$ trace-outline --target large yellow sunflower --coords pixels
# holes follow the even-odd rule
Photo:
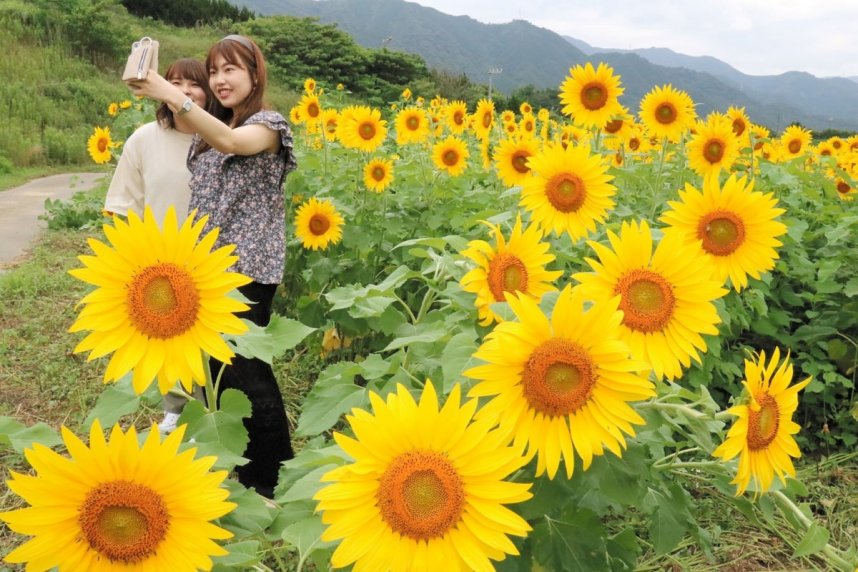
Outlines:
[[[559,295],[550,318],[543,314],[537,301],[524,294],[507,295],[507,300],[519,320],[499,323],[473,356],[488,363],[467,370],[464,375],[480,381],[468,392],[470,397],[492,397],[477,413],[477,420],[499,424],[500,430],[513,439],[516,447],[526,447],[529,460],[538,453],[536,474],[554,477],[563,458],[567,477],[572,477],[575,463],[574,452],[582,459],[584,471],[589,467],[594,456],[603,455],[605,447],[620,457],[625,444],[624,434],[635,435],[632,425],[645,423],[628,403],[654,396],[653,384],[646,378],[647,364],[629,357],[629,348],[620,338],[619,326],[623,315],[617,308],[619,298],[593,304],[585,311],[582,291],[567,286]]]
[[[344,223],[344,219],[329,200],[319,200],[313,197],[298,207],[295,217],[295,234],[302,242],[304,248],[315,250],[319,249],[326,250],[330,245],[338,243],[342,237],[342,227]]]
[[[429,135],[429,119],[426,112],[422,109],[414,106],[409,106],[398,112],[395,120],[396,136],[396,141],[398,145],[413,143],[418,143],[426,140]]]
[[[87,144],[87,148],[90,155],[94,162],[101,164],[107,163],[112,157],[111,148],[113,147],[113,143],[111,139],[109,127],[102,128],[96,126],[93,133],[89,138]]]
[[[601,62],[595,70],[589,61],[585,66],[578,65],[569,69],[569,76],[560,84],[560,100],[563,105],[562,112],[571,118],[576,125],[600,129],[606,125],[613,116],[624,112],[618,98],[624,93],[624,89],[620,86],[620,77],[613,74],[613,68]]]
[[[337,127],[337,139],[347,148],[357,149],[370,153],[377,149],[384,142],[387,132],[386,121],[381,118],[380,110],[362,105],[347,107],[341,112]]]
[[[105,225],[104,230],[109,246],[91,237],[89,244],[95,254],[78,257],[85,267],[69,271],[73,276],[97,287],[82,299],[83,309],[68,331],[92,331],[75,347],[74,352],[89,351],[88,361],[113,353],[104,373],[104,383],[116,381],[133,369],[133,387],[139,395],[156,379],[161,393],[166,393],[178,381],[191,393],[194,384],[205,385],[204,353],[229,364],[234,354],[222,338],[221,333],[241,334],[248,328],[234,313],[246,310],[248,306],[228,296],[229,291],[252,281],[244,275],[226,271],[237,261],[232,244],[210,251],[219,233],[217,228],[198,240],[209,217],[203,216],[192,225],[193,212],[179,228],[173,207],[167,211],[162,231],[148,206],[142,220],[131,210],[126,221],[114,216],[113,226]]]
[[[521,219],[519,215],[512,230],[509,241],[505,240],[499,225],[488,224],[495,239],[495,247],[482,240],[470,241],[468,247],[461,254],[477,263],[478,267],[471,270],[463,276],[460,282],[464,290],[476,294],[476,304],[481,325],[488,325],[495,321],[502,321],[491,309],[492,303],[505,301],[505,293],[522,292],[538,300],[547,292],[556,290],[552,283],[561,275],[562,271],[548,271],[544,268],[556,258],[549,252],[550,246],[547,242],[542,242],[542,232],[537,225],[532,225],[523,231]]]
[[[355,572],[381,572],[391,570],[493,571],[491,560],[503,560],[507,554],[519,554],[507,535],[526,536],[531,526],[504,505],[528,500],[530,484],[503,481],[524,464],[519,451],[510,447],[502,434],[485,422],[472,422],[477,400],[460,404],[460,386],[456,385],[440,410],[434,386],[427,381],[418,404],[401,384],[385,400],[370,391],[373,413],[355,408],[347,418],[355,437],[334,433],[335,440],[355,461],[326,473],[321,480],[329,483],[314,496],[327,528],[321,538],[326,541],[342,539],[330,562],[336,569],[354,563]]]
[[[509,187],[520,185],[529,179],[531,171],[527,161],[538,152],[538,144],[534,139],[525,137],[520,139],[504,138],[494,151],[495,165],[498,176],[505,185]]]
[[[462,140],[454,136],[448,136],[447,138],[434,144],[432,151],[432,159],[436,167],[452,176],[457,176],[464,172],[467,166],[467,159],[469,155],[466,143]]]
[[[670,84],[663,86],[656,86],[643,98],[640,104],[639,116],[651,135],[659,139],[666,139],[675,142],[692,127],[696,118],[693,101],[686,92],[674,89]]]
[[[716,176],[722,171],[729,172],[739,155],[740,143],[733,131],[733,124],[727,116],[719,113],[713,113],[708,116],[705,122],[699,122],[687,146],[686,153],[690,168],[703,177]]]
[[[574,241],[595,230],[597,222],[603,222],[607,213],[615,204],[613,198],[617,189],[609,182],[614,176],[607,174],[609,166],[600,155],[591,154],[588,146],[575,146],[570,144],[564,148],[558,145],[548,145],[528,161],[533,176],[523,183],[520,205],[531,212],[531,217],[541,225],[546,232],[552,231],[558,235],[566,231]]]
[[[220,486],[227,475],[226,471],[208,472],[216,460],[213,456],[194,459],[196,448],[178,453],[185,427],[181,426],[162,441],[155,425],[141,447],[134,426],[124,433],[117,423],[112,429],[109,441],[105,440],[100,423],[97,419],[91,427],[89,447],[63,426],[62,433],[70,457],[63,456],[38,443],[25,456],[37,474],[27,475],[12,471],[9,489],[23,498],[31,506],[1,513],[0,517],[15,533],[34,536],[4,557],[8,563],[27,563],[27,572],[39,572],[57,567],[61,570],[96,572],[119,570],[134,572],[157,570],[183,571],[210,570],[213,564],[211,557],[228,553],[214,541],[232,538],[232,533],[209,522],[230,512],[236,505],[226,501],[229,492]]]
[[[780,138],[781,147],[785,154],[787,160],[799,157],[808,152],[811,146],[812,136],[812,132],[798,125],[791,125],[785,129]]]
[[[378,193],[382,192],[392,184],[394,178],[393,171],[393,164],[392,160],[384,158],[374,158],[367,163],[364,168],[364,183],[367,188]]]
[[[304,94],[298,104],[300,116],[306,123],[317,125],[320,121],[322,117],[322,110],[318,95],[309,91]]]
[[[717,179],[705,180],[701,191],[686,183],[685,191],[680,191],[680,201],[667,201],[672,210],[663,214],[660,220],[668,225],[664,233],[678,233],[687,241],[700,244],[700,248],[714,263],[717,278],[723,282],[729,278],[733,288],[739,291],[748,285],[748,276],[759,279],[761,273],[772,269],[779,253],[774,249],[782,244],[777,238],[787,231],[785,224],[774,219],[785,211],[777,206],[778,201],[771,193],[765,194],[753,191],[753,181],[731,175],[722,187]]]
[[[444,108],[444,115],[446,118],[447,125],[451,133],[457,135],[461,134],[466,130],[468,123],[467,103],[458,99],[448,103]]]
[[[811,382],[811,376],[792,386],[793,370],[788,354],[781,363],[779,348],[775,347],[770,361],[766,364],[766,353],[760,352],[759,361],[745,360],[745,379],[743,383],[747,397],[747,403],[734,406],[727,411],[737,417],[724,442],[714,450],[713,455],[726,461],[739,456],[737,473],[732,483],[737,485],[737,496],[742,494],[753,483],[753,490],[758,494],[767,492],[776,474],[783,483],[786,475],[795,476],[795,470],[790,457],[800,458],[800,451],[793,437],[800,430],[800,426],[791,420],[798,405],[798,392]]]
[[[681,377],[683,368],[690,366],[691,358],[699,362],[699,353],[706,352],[707,345],[700,334],[717,335],[720,320],[713,302],[728,292],[714,279],[710,261],[699,255],[699,249],[677,236],[664,237],[654,249],[651,233],[646,221],[639,223],[623,221],[619,237],[611,231],[606,231],[612,248],[596,242],[589,243],[599,257],[599,261],[586,258],[594,272],[573,274],[573,278],[581,282],[582,291],[589,300],[605,301],[619,295],[623,319],[619,334],[629,346],[634,357],[650,364],[656,379],[675,379]]]
[[[473,122],[472,127],[476,135],[480,139],[488,139],[494,124],[494,117],[495,111],[494,102],[484,98],[479,100],[475,111],[473,115]]]

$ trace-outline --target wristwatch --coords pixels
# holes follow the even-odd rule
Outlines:
[[[182,104],[180,108],[177,110],[176,115],[181,116],[185,114],[191,110],[193,106],[193,101],[191,98],[187,98]]]

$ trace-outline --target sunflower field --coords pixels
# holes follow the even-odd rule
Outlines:
[[[716,497],[758,529],[788,546],[795,569],[858,570],[855,531],[834,535],[796,474],[795,459],[833,456],[854,462],[858,431],[858,274],[858,190],[858,136],[817,141],[799,124],[774,134],[735,107],[698,118],[692,97],[670,85],[654,86],[634,111],[621,106],[622,79],[602,63],[573,67],[558,89],[561,115],[523,103],[517,111],[417,95],[407,89],[384,109],[354,102],[346,85],[322,86],[308,77],[300,101],[290,110],[299,167],[287,177],[287,265],[275,316],[265,330],[233,317],[245,304],[228,290],[242,284],[230,248],[214,250],[199,221],[169,219],[161,232],[151,216],[109,220],[73,275],[95,287],[82,301],[72,331],[89,332],[73,350],[104,361],[105,390],[88,418],[89,440],[0,418],[0,440],[23,452],[35,474],[13,472],[8,488],[24,502],[0,517],[22,541],[5,559],[33,570],[231,570],[426,570],[579,571],[665,569],[658,558],[681,551],[696,569],[727,569],[716,550],[722,528],[700,520],[696,507]],[[253,355],[268,361],[302,346],[318,372],[302,399],[295,426],[297,456],[283,465],[273,500],[266,500],[229,477],[248,442],[242,421],[251,411],[244,394],[227,389],[216,408],[190,402],[173,434],[122,423],[146,398],[155,402],[179,379],[185,391],[218,391],[202,356]],[[100,125],[88,143],[94,160],[108,163],[122,149]],[[123,121],[145,110],[128,102],[109,111]]]

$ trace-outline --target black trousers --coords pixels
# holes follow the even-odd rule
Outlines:
[[[291,444],[288,421],[282,396],[271,366],[260,359],[249,359],[236,355],[231,364],[224,369],[219,386],[219,394],[230,388],[239,390],[246,394],[252,406],[251,416],[243,420],[249,436],[249,442],[243,456],[250,460],[247,464],[236,468],[239,482],[265,496],[271,497],[278,478],[279,469],[282,462],[294,456]],[[263,327],[269,323],[276,285],[251,282],[238,290],[251,301],[250,309],[237,315]],[[222,363],[212,357],[210,364],[213,380],[219,373]]]

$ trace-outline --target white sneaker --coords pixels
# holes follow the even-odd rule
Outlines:
[[[162,421],[158,425],[161,434],[165,435],[170,433],[177,428],[177,422],[180,416],[178,413],[166,412]]]

